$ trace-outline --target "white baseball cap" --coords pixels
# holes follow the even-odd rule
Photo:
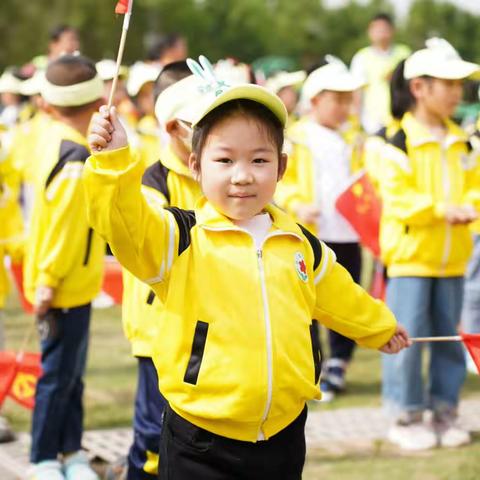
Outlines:
[[[45,70],[37,70],[34,75],[30,78],[22,82],[20,86],[20,93],[25,96],[29,96],[38,95],[41,93],[43,84],[45,80]]]
[[[127,92],[131,97],[135,97],[139,92],[142,87],[147,83],[151,82],[155,82],[161,72],[161,68],[157,65],[149,64],[142,62],[137,62],[130,68],[129,77],[127,83]]]
[[[22,80],[18,79],[11,71],[7,70],[0,76],[0,93],[4,93],[21,94],[21,88]]]
[[[195,120],[196,106],[197,102],[201,99],[202,94],[200,88],[202,83],[194,74],[180,80],[164,90],[158,97],[155,106],[155,113],[158,120],[161,125],[165,125],[170,121],[174,119],[182,120],[191,123]]]
[[[116,62],[111,59],[104,59],[96,63],[96,67],[98,74],[103,81],[107,81],[111,80],[115,77],[116,71]],[[119,73],[120,77],[126,77],[128,74],[128,67],[121,65]]]
[[[283,71],[278,73],[267,79],[266,88],[267,88],[275,93],[277,93],[284,88],[289,87],[300,87],[302,83],[306,80],[307,76],[305,71],[301,70],[302,71],[288,72]]]
[[[352,92],[359,89],[365,85],[365,81],[351,73],[347,66],[340,59],[328,54],[325,58],[327,64],[313,71],[307,78],[303,86],[302,95],[306,100],[310,100],[320,93],[325,90],[343,92]]]
[[[435,78],[455,80],[469,77],[480,72],[480,66],[474,63],[468,62],[463,60],[453,46],[446,40],[439,38],[432,38],[426,41],[426,48],[414,52],[411,56],[406,59],[404,69],[404,78],[407,80],[423,76],[429,76]]]

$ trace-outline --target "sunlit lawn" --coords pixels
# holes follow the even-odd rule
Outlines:
[[[480,478],[480,440],[478,436],[472,446],[456,450],[439,450],[419,455],[401,456],[385,443],[380,442],[365,450],[343,452],[336,454],[318,450],[310,453],[304,476],[306,480],[322,479],[359,480],[475,480]],[[92,319],[92,329],[86,385],[86,429],[92,429],[130,426],[135,386],[136,363],[130,354],[129,345],[122,333],[119,307],[105,310],[95,310]],[[380,406],[380,359],[378,353],[359,349],[348,373],[349,393],[328,405],[315,403],[311,405],[312,409],[331,409],[356,406]],[[8,348],[15,349],[20,345],[31,318],[22,313],[16,305],[16,301],[12,300],[5,312]],[[30,413],[7,400],[3,412],[19,431],[29,429]],[[469,376],[464,392],[463,397],[480,396],[480,378],[475,376]],[[36,340],[31,345],[33,351],[37,349]]]

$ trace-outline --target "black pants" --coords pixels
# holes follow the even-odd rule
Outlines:
[[[336,254],[338,263],[347,269],[355,282],[359,284],[361,271],[361,251],[359,243],[326,243]],[[355,342],[348,338],[331,330],[328,331],[328,336],[330,351],[330,358],[343,359],[341,360],[349,361],[352,357],[355,346]]]
[[[267,441],[247,442],[229,439],[212,433],[195,426],[175,413],[171,408],[167,407],[161,436],[159,470],[159,479],[166,480],[301,480],[306,450],[304,429],[307,416],[307,408],[305,408],[298,418],[287,427]]]

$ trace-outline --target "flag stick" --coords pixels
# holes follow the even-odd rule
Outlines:
[[[110,110],[113,102],[113,98],[116,90],[119,76],[124,53],[127,35],[131,16],[131,12],[132,0],[129,0],[129,11],[124,15],[124,19],[121,38],[118,52],[117,56],[115,77],[114,76],[108,102],[108,110]]]
[[[413,342],[419,343],[436,342],[457,341],[462,341],[462,337],[460,336],[441,336],[437,337],[414,337],[409,339]]]

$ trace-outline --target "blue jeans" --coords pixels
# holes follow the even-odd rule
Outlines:
[[[152,358],[138,357],[138,381],[135,405],[134,422],[134,442],[130,449],[128,457],[128,473],[127,480],[153,480],[158,478],[158,459],[164,411],[166,402],[159,390],[157,373]]]
[[[465,277],[464,300],[462,314],[462,324],[463,328],[466,333],[480,333],[480,236],[475,234],[474,241],[474,251],[469,263]]]
[[[91,307],[87,305],[79,307],[66,309],[50,309],[45,316],[39,319],[39,329],[41,337],[41,357],[43,373],[37,384],[32,424],[32,439],[30,459],[32,463],[57,459],[58,453],[72,453],[80,450],[83,430],[83,377],[86,365]]]
[[[460,391],[466,376],[465,357],[461,342],[432,342],[428,344],[416,344],[396,355],[383,355],[383,396],[386,408],[398,419],[418,414],[429,408],[438,413],[456,410],[459,400]],[[387,303],[395,315],[399,323],[404,326],[411,337],[426,336],[447,336],[456,335],[461,313],[463,289],[463,277],[441,278],[399,277],[389,279],[387,290]],[[422,353],[424,348],[428,348],[430,352],[428,372],[428,387],[424,388],[422,373]]]

